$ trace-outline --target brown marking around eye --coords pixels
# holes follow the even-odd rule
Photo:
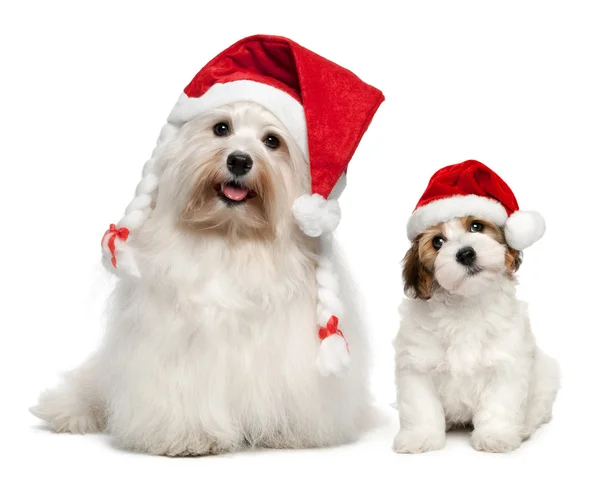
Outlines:
[[[469,231],[472,223],[477,222],[483,224],[483,229],[480,233],[490,236],[494,240],[505,247],[505,264],[507,273],[511,276],[518,270],[522,262],[521,252],[512,248],[507,245],[503,229],[494,223],[485,219],[472,216],[459,218],[466,231]]]

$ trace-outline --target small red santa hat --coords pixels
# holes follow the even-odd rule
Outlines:
[[[407,224],[407,236],[412,241],[427,228],[456,217],[473,216],[484,218],[503,228],[508,246],[518,250],[523,250],[541,238],[545,231],[545,222],[541,214],[535,211],[520,211],[516,198],[507,184],[492,170],[478,161],[469,160],[464,162],[442,168],[433,175]]]
[[[328,235],[337,227],[341,214],[337,199],[345,184],[345,173],[349,162],[384,97],[381,91],[365,83],[348,70],[283,37],[256,35],[237,42],[210,61],[184,89],[162,129],[152,156],[146,163],[134,197],[119,224],[111,225],[102,240],[105,267],[117,274],[140,276],[134,253],[127,241],[144,223],[154,206],[159,183],[154,161],[160,149],[174,137],[183,124],[206,111],[225,105],[243,101],[258,103],[274,114],[288,129],[310,165],[312,193],[298,197],[291,207],[294,219],[302,231],[312,237],[321,237],[321,249],[317,269],[317,312],[321,344],[318,365],[323,374],[336,373],[349,363],[347,344],[337,325],[343,311],[338,295],[339,283],[331,260],[332,242]]]

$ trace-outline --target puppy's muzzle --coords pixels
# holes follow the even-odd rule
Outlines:
[[[461,265],[466,266],[472,266],[476,259],[476,252],[472,247],[468,246],[460,249],[456,254],[456,259]]]
[[[242,176],[246,174],[252,169],[253,161],[249,154],[237,151],[236,151],[229,154],[227,158],[227,166],[229,170],[233,175],[238,176]]]

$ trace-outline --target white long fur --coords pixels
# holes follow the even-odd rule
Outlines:
[[[347,322],[345,314],[345,307],[340,295],[340,284],[334,262],[335,257],[334,250],[334,242],[331,234],[321,236],[316,272],[317,294],[317,319],[319,327],[326,327],[330,319],[335,316],[339,319],[339,327],[344,327]],[[325,376],[342,374],[347,370],[350,364],[350,356],[345,338],[339,334],[333,334],[321,341],[317,362],[317,366],[321,375]]]
[[[275,241],[250,239],[233,244],[211,231],[204,235],[182,228],[178,218],[182,186],[192,185],[193,172],[178,169],[158,156],[161,184],[154,213],[130,240],[137,254],[141,278],[120,278],[110,302],[108,327],[100,350],[83,365],[68,375],[59,387],[42,395],[38,406],[31,410],[58,431],[89,432],[105,429],[123,447],[155,454],[179,455],[215,453],[239,449],[244,445],[293,448],[339,444],[354,440],[371,424],[368,386],[367,341],[351,282],[336,252],[331,261],[340,280],[340,296],[346,310],[343,331],[353,353],[352,362],[344,376],[323,377],[319,373],[316,359],[320,344],[317,331],[315,256],[313,239],[298,233],[289,209],[282,211]],[[236,134],[232,139],[236,148],[262,146],[259,130],[276,119],[256,105],[238,104],[231,106]],[[279,164],[291,206],[300,184],[307,190],[308,165],[299,159],[303,169],[297,172],[287,164]],[[194,132],[194,122],[189,122],[169,146],[169,152],[181,156],[204,153],[185,137]]]
[[[549,421],[559,384],[559,370],[556,361],[548,357],[537,347],[530,326],[526,304],[516,298],[515,281],[508,278],[502,270],[504,263],[504,247],[483,234],[463,233],[456,220],[445,224],[447,240],[437,257],[435,274],[443,288],[434,293],[430,300],[406,299],[401,306],[402,323],[395,342],[397,394],[401,428],[394,441],[395,452],[415,453],[440,449],[444,446],[446,426],[474,423],[471,444],[478,450],[501,452],[513,450],[540,425]],[[458,248],[469,245],[474,248],[484,270],[479,276],[464,278],[464,270],[453,258]]]

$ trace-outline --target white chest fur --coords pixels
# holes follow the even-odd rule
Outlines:
[[[403,322],[396,341],[397,368],[429,374],[441,399],[448,419],[458,422],[466,422],[470,420],[483,391],[497,369],[512,370],[522,357],[532,354],[534,342],[529,329],[525,304],[515,299],[513,286],[505,286],[475,298],[442,297],[437,296],[428,301],[408,300],[402,305]]]

